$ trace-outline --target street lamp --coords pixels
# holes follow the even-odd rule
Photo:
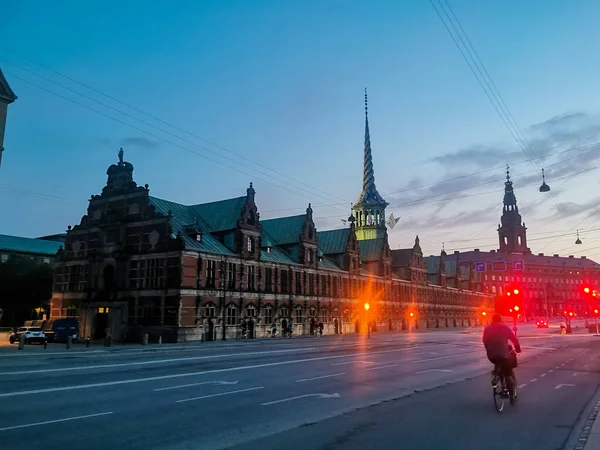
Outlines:
[[[364,304],[364,308],[366,312],[366,318],[368,334],[368,338],[370,339],[370,327],[368,313],[370,306],[368,302]]]

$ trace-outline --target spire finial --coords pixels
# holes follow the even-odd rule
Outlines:
[[[506,176],[507,182],[510,182],[510,173],[509,171],[510,167],[507,163],[506,168]]]
[[[365,86],[365,113],[367,117],[368,115],[368,102],[367,89]]]

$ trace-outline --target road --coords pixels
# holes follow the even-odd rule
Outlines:
[[[407,334],[374,334],[371,339],[353,335],[168,346],[97,348],[27,348],[22,353],[11,348],[0,351],[0,448],[17,448],[25,443],[32,448],[141,449],[346,449],[383,448],[422,449],[560,449],[577,440],[580,428],[596,398],[600,369],[600,339],[586,334],[565,336],[524,326],[521,332],[523,351],[517,374],[520,387],[520,403],[498,415],[493,408],[489,375],[490,368],[481,345],[479,329],[469,334],[453,331]]]

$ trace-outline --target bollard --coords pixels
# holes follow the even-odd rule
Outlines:
[[[111,335],[107,335],[105,338],[105,347],[111,347],[112,345],[112,337]]]
[[[147,334],[143,334],[142,339],[142,345],[148,345],[148,334],[146,333]]]
[[[23,334],[19,336],[19,341],[18,350],[24,350],[25,344],[25,335]]]
[[[90,342],[90,337],[88,336],[85,341],[86,347],[87,348],[89,348]]]
[[[72,343],[72,336],[68,336],[67,338],[66,345],[66,349],[71,349]]]
[[[158,344],[162,344],[162,335],[160,335],[158,339]]]
[[[47,349],[48,339],[46,338],[44,338],[44,349]]]

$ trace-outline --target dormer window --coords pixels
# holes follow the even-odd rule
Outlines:
[[[253,242],[252,237],[248,237],[247,240],[247,251],[250,253],[254,252],[253,251]]]
[[[271,253],[272,249],[273,248],[269,246],[269,247],[266,248],[266,252],[269,253]]]
[[[312,249],[309,249],[307,255],[308,263],[312,263]]]
[[[202,242],[203,240],[203,234],[202,232],[198,232],[195,237],[197,242]]]

